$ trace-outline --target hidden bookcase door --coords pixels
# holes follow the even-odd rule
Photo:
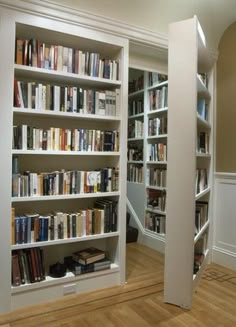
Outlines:
[[[214,75],[212,65],[212,60],[207,49],[205,38],[197,17],[184,21],[170,24],[169,31],[169,52],[168,69],[169,85],[168,102],[169,106],[168,125],[168,168],[167,183],[168,193],[166,214],[167,212],[165,266],[164,289],[164,301],[186,308],[191,308],[193,292],[210,257],[210,249],[209,245],[212,201],[213,151],[213,88]]]

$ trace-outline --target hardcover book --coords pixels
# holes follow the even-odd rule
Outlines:
[[[84,265],[92,263],[100,260],[105,258],[105,252],[97,248],[93,247],[90,247],[74,253],[73,254],[73,259]]]

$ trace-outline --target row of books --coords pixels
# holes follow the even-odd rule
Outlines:
[[[31,248],[22,250],[12,251],[12,286],[19,286],[23,284],[39,282],[45,280],[46,275],[45,270],[44,253],[42,249],[38,248]]]
[[[209,154],[209,142],[210,138],[209,137],[209,133],[201,131],[201,132],[198,133],[197,138],[197,152],[202,153]]]
[[[149,161],[167,161],[167,145],[163,143],[157,143],[153,144],[148,144],[147,147],[147,157]]]
[[[128,106],[128,116],[132,116],[144,113],[144,104],[143,99],[135,99],[137,100],[129,101]]]
[[[150,118],[148,121],[148,136],[156,136],[164,134],[167,134],[167,117],[165,116],[160,117]]]
[[[143,165],[131,164],[129,164],[127,168],[127,179],[129,182],[142,183],[143,183]]]
[[[145,228],[156,233],[161,234],[165,234],[165,217],[159,214],[154,213],[146,211],[145,218]]]
[[[167,170],[163,168],[156,168],[148,167],[147,170],[147,182],[149,186],[166,187],[166,184]]]
[[[195,235],[199,233],[201,229],[205,224],[208,220],[208,202],[206,201],[196,201],[195,216]]]
[[[94,171],[77,171],[79,170],[67,171],[64,170],[60,171],[36,173],[27,171],[22,174],[12,174],[12,197],[26,197],[54,195],[82,194],[86,193],[109,192],[119,191],[119,169],[113,167],[111,168],[105,168]]]
[[[119,132],[116,130],[96,130],[80,128],[80,129],[57,128],[53,127],[46,129],[38,128],[24,124],[19,126],[13,125],[13,143],[12,145],[13,149],[28,150],[68,151],[83,151],[87,152],[96,151],[119,151]]]
[[[158,84],[162,82],[167,81],[168,77],[166,74],[164,74],[156,72],[149,72],[148,75],[148,80],[149,86],[152,86]]]
[[[82,75],[88,75],[88,76],[104,78],[114,80],[119,80],[119,62],[120,61],[108,58],[102,58],[99,53],[80,50],[59,45],[50,45],[43,42],[43,41],[33,38],[29,40],[16,39],[16,47],[15,60],[16,64],[24,65],[58,71],[60,71]]]
[[[113,232],[117,231],[117,202],[106,198],[95,201],[93,208],[84,209],[71,213],[67,213],[59,211],[43,215],[38,213],[19,215],[16,216],[12,215],[12,244],[22,244],[55,240],[62,239],[68,239],[92,235]]]
[[[143,121],[136,119],[128,122],[128,138],[142,138],[143,136],[143,128],[144,124]]]
[[[133,146],[129,145],[127,156],[128,161],[133,161],[131,160],[138,161],[142,161],[143,159],[143,148],[141,147],[136,146],[132,145]]]
[[[166,191],[164,190],[157,190],[149,188],[147,188],[146,191],[147,195],[146,199],[147,203],[147,208],[154,210],[159,210],[165,212],[166,206]]]
[[[166,108],[168,105],[168,87],[166,86],[161,86],[163,87],[154,90],[150,90],[149,93],[149,99],[150,111],[159,109]]]
[[[200,193],[205,190],[208,186],[208,170],[204,168],[200,168],[196,169],[196,175],[195,192],[196,194]]]
[[[128,85],[129,89],[129,94],[130,94],[139,90],[142,90],[144,87],[144,76],[143,74],[139,76],[136,79],[130,80]]]
[[[39,110],[49,110],[57,112],[69,112],[85,114],[92,114],[116,116],[120,103],[120,89],[118,88],[114,90],[103,90],[87,89],[76,86],[62,86],[29,81],[21,81],[14,79],[14,105],[15,107]]]

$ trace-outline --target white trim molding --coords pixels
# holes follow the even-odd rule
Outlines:
[[[65,5],[57,4],[53,1],[43,0],[39,1],[33,0],[0,0],[0,6],[28,13],[34,14],[52,19],[86,27],[95,30],[104,31],[108,33],[126,38],[133,42],[145,45],[167,49],[168,43],[167,35],[158,33],[119,21],[106,17],[89,13],[66,6]]]
[[[216,246],[213,246],[212,251],[212,261],[221,265],[227,267],[231,269],[236,270],[236,253],[229,251],[223,249]]]

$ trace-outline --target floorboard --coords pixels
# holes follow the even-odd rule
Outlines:
[[[35,327],[39,326],[48,327],[114,327],[136,327],[157,326],[170,327],[180,326],[187,327],[191,326],[224,327],[236,326],[236,272],[215,264],[208,265],[204,273],[201,281],[193,297],[192,310],[186,310],[173,305],[163,303],[163,280],[164,258],[160,253],[136,243],[129,243],[127,247],[127,282],[123,287],[118,286],[81,295],[68,296],[62,299],[53,302],[19,310],[0,316],[0,327]]]

